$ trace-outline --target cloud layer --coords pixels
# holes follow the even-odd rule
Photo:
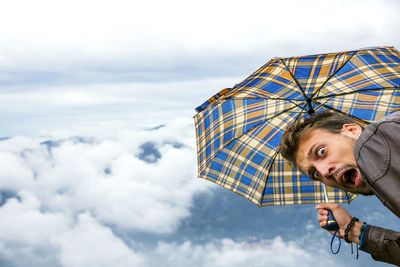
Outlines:
[[[300,244],[295,242],[285,242],[279,236],[271,240],[249,241],[238,241],[227,239],[216,240],[202,245],[197,245],[190,242],[185,242],[181,244],[170,244],[160,243],[156,252],[165,262],[162,266],[188,266],[205,267],[209,266],[218,267],[239,267],[243,266],[260,267],[311,266],[319,260],[323,260],[325,266],[341,266],[341,264],[324,258],[327,254],[321,250],[311,251],[308,249],[304,249],[304,244]]]
[[[141,266],[142,257],[128,246],[123,239],[115,235],[114,230],[127,233],[141,232],[156,233],[170,233],[176,229],[182,219],[188,217],[193,195],[207,190],[209,184],[195,182],[195,157],[192,125],[186,121],[176,121],[175,123],[152,131],[127,132],[100,137],[72,137],[62,140],[39,138],[17,137],[4,140],[0,143],[0,159],[2,163],[0,169],[1,192],[3,204],[0,208],[0,237],[1,258],[10,260],[19,266],[24,265],[30,257],[37,266],[51,266],[55,261],[64,266]],[[154,146],[151,150],[142,145],[150,142]],[[150,158],[157,152],[158,158]],[[48,258],[40,260],[45,254]]]
[[[17,137],[0,142],[0,157],[3,163],[0,169],[1,189],[15,193],[18,197],[21,191],[29,191],[37,198],[43,211],[50,212],[67,212],[75,215],[85,212],[90,212],[103,223],[118,226],[129,231],[136,230],[155,232],[169,232],[174,230],[179,220],[187,217],[193,194],[205,190],[205,184],[194,183],[190,177],[195,177],[195,156],[192,124],[184,125],[179,121],[174,124],[152,131],[126,132],[116,136],[93,138],[72,137],[64,140],[45,140]],[[149,143],[153,145],[152,149],[143,150]]]
[[[245,3],[240,1],[205,1],[201,3],[187,2],[179,0],[148,2],[118,0],[114,1],[57,1],[40,0],[33,4],[29,1],[19,0],[8,3],[0,12],[0,48],[3,52],[0,61],[0,85],[57,83],[96,82],[159,81],[206,78],[240,74],[249,70],[243,67],[244,61],[254,68],[275,56],[286,56],[352,49],[377,45],[400,45],[396,37],[399,31],[398,2],[391,0],[336,1],[332,4],[316,1],[296,1],[292,0],[269,2],[254,0]]]
[[[195,157],[193,124],[185,119],[179,119],[168,125],[162,125],[153,129],[137,131],[124,131],[87,137],[72,136],[64,139],[48,138],[16,137],[0,141],[0,185],[1,190],[0,223],[0,257],[5,265],[18,266],[94,266],[178,266],[214,267],[235,266],[291,266],[295,263],[299,266],[309,266],[316,257],[303,248],[300,239],[296,242],[284,241],[280,238],[256,240],[213,239],[197,244],[190,241],[160,241],[150,247],[143,244],[139,234],[167,236],[176,232],[181,222],[190,216],[194,196],[200,193],[210,192],[211,183],[195,178]],[[326,252],[316,249],[317,257],[323,257]]]

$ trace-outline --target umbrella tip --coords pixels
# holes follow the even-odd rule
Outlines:
[[[315,111],[312,106],[312,100],[309,98],[306,99],[306,100],[308,107],[307,113],[311,116],[311,115],[315,113]]]

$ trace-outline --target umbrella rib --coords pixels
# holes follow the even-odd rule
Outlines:
[[[327,98],[329,99],[325,99],[327,100],[323,103],[322,103],[315,101],[316,104],[320,104],[314,109],[318,110],[321,106],[325,106],[325,104],[332,98]]]
[[[368,92],[379,91],[383,90],[388,91],[392,91],[399,90],[400,88],[399,86],[394,86],[396,87],[389,87],[391,88],[384,87],[376,89],[362,89],[354,91],[341,93],[336,94],[332,94],[319,97],[314,98],[317,100],[321,99],[334,97],[348,95],[357,93]]]
[[[293,80],[294,80],[296,84],[299,88],[305,99],[307,99],[307,94],[306,96],[305,92],[301,86],[299,82],[295,77],[291,71],[290,71],[288,67],[284,62],[282,58],[280,58],[281,63],[285,66],[285,68],[291,76]]]
[[[324,83],[320,86],[320,88],[315,91],[312,95],[311,98],[313,98],[317,95],[330,79],[340,71],[352,58],[356,55],[358,51],[354,51],[354,54],[350,56],[348,60],[346,60],[346,62],[327,78]],[[349,51],[348,53],[350,53]],[[318,99],[318,96],[317,97]]]

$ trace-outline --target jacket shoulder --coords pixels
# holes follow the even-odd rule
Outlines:
[[[358,139],[355,146],[355,155],[356,161],[364,178],[381,201],[393,211],[396,215],[400,217],[400,133],[400,111],[382,120],[370,124],[362,133]]]

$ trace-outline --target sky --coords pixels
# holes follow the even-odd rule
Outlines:
[[[274,56],[284,57],[349,50],[374,46],[393,46],[399,49],[400,19],[398,15],[400,3],[394,0],[283,1],[188,1],[172,0],[168,1],[76,0],[31,1],[13,0],[0,3],[0,185],[0,267],[30,266],[51,267],[103,266],[178,267],[182,266],[207,267],[309,266],[318,262],[327,266],[389,266],[375,261],[362,251],[358,261],[345,243],[338,255],[332,255],[329,247],[330,235],[318,227],[314,205],[260,208],[231,192],[197,177],[195,135],[193,122],[194,108],[223,88],[233,87]],[[398,219],[373,197],[359,197],[348,206],[352,214],[372,224],[400,231]]]

